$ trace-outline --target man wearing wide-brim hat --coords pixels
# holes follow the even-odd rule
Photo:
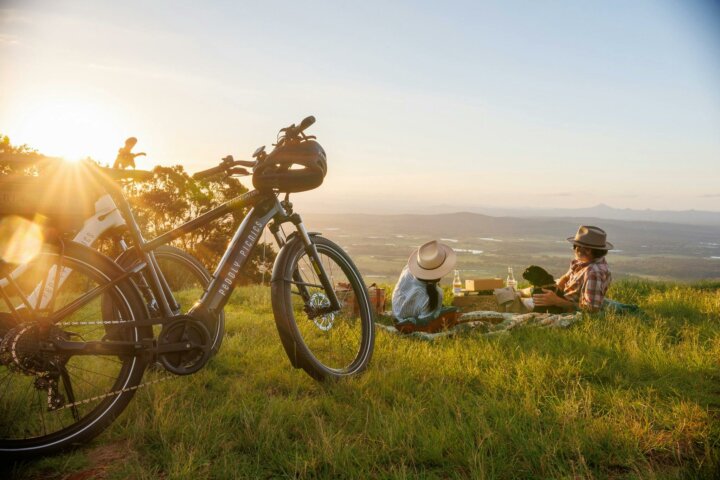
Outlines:
[[[607,241],[607,236],[605,231],[599,227],[582,225],[574,236],[567,239],[573,246],[574,258],[568,271],[557,282],[558,289],[564,293],[564,299],[552,291],[545,289],[543,294],[533,295],[534,306],[559,306],[569,311],[579,309],[593,312],[601,310],[608,289],[611,282],[611,275],[605,257],[608,251],[613,249],[613,245]]]

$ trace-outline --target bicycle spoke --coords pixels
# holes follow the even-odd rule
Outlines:
[[[53,291],[50,298],[48,308],[49,313],[53,313],[55,304],[60,288],[60,283],[61,275],[63,272],[63,255],[64,243],[61,242],[61,251],[58,257],[58,262],[55,268],[55,278]],[[42,294],[44,297],[44,290]]]
[[[69,365],[70,369],[71,368],[74,370],[78,370],[95,375],[99,375],[107,378],[114,379],[115,377],[113,376],[83,368],[73,365]],[[66,369],[68,366],[65,367]]]
[[[29,311],[33,311],[32,306],[28,298],[22,291],[15,280],[10,275],[6,277],[9,286],[13,288],[13,289],[20,298],[20,299],[23,304]]]
[[[44,434],[47,435],[47,427],[45,421],[45,409],[43,403],[43,398],[40,391],[36,389],[38,401],[39,412]]]
[[[61,367],[60,371],[63,381],[63,385],[65,388],[68,403],[73,404],[77,401],[76,400],[72,386],[69,373],[65,367]],[[80,420],[79,412],[76,405],[72,405],[71,412],[73,417],[76,422]]]

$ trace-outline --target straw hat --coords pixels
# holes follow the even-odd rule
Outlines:
[[[408,267],[411,273],[417,278],[423,280],[432,280],[439,279],[451,271],[455,265],[456,261],[456,254],[452,248],[440,242],[433,240],[422,245],[410,255],[408,262]]]
[[[584,226],[580,226],[575,236],[567,238],[569,242],[581,247],[604,250],[610,250],[614,248],[612,244],[606,240],[606,232],[600,228],[595,226]]]

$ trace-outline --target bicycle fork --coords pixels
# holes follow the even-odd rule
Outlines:
[[[294,225],[303,243],[305,252],[310,260],[311,265],[315,273],[318,277],[324,290],[329,302],[329,306],[317,309],[314,313],[318,314],[324,314],[340,310],[341,306],[336,294],[335,289],[320,259],[318,251],[302,221],[298,214],[293,214],[289,218]],[[310,300],[310,293],[308,292],[307,285],[298,269],[294,269],[292,279],[297,286],[300,294],[306,306]],[[275,227],[271,226],[270,229],[274,236],[279,246],[283,247],[285,243],[284,239],[279,235],[279,227]]]

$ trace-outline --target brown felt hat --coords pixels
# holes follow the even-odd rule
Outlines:
[[[573,244],[582,247],[603,250],[610,250],[614,248],[612,244],[606,240],[607,234],[603,229],[595,226],[588,226],[582,225],[578,230],[574,237],[567,238],[568,241]]]
[[[440,242],[433,240],[422,245],[410,255],[408,262],[408,267],[413,276],[422,280],[432,280],[439,279],[451,271],[456,262],[456,254],[452,248]]]

